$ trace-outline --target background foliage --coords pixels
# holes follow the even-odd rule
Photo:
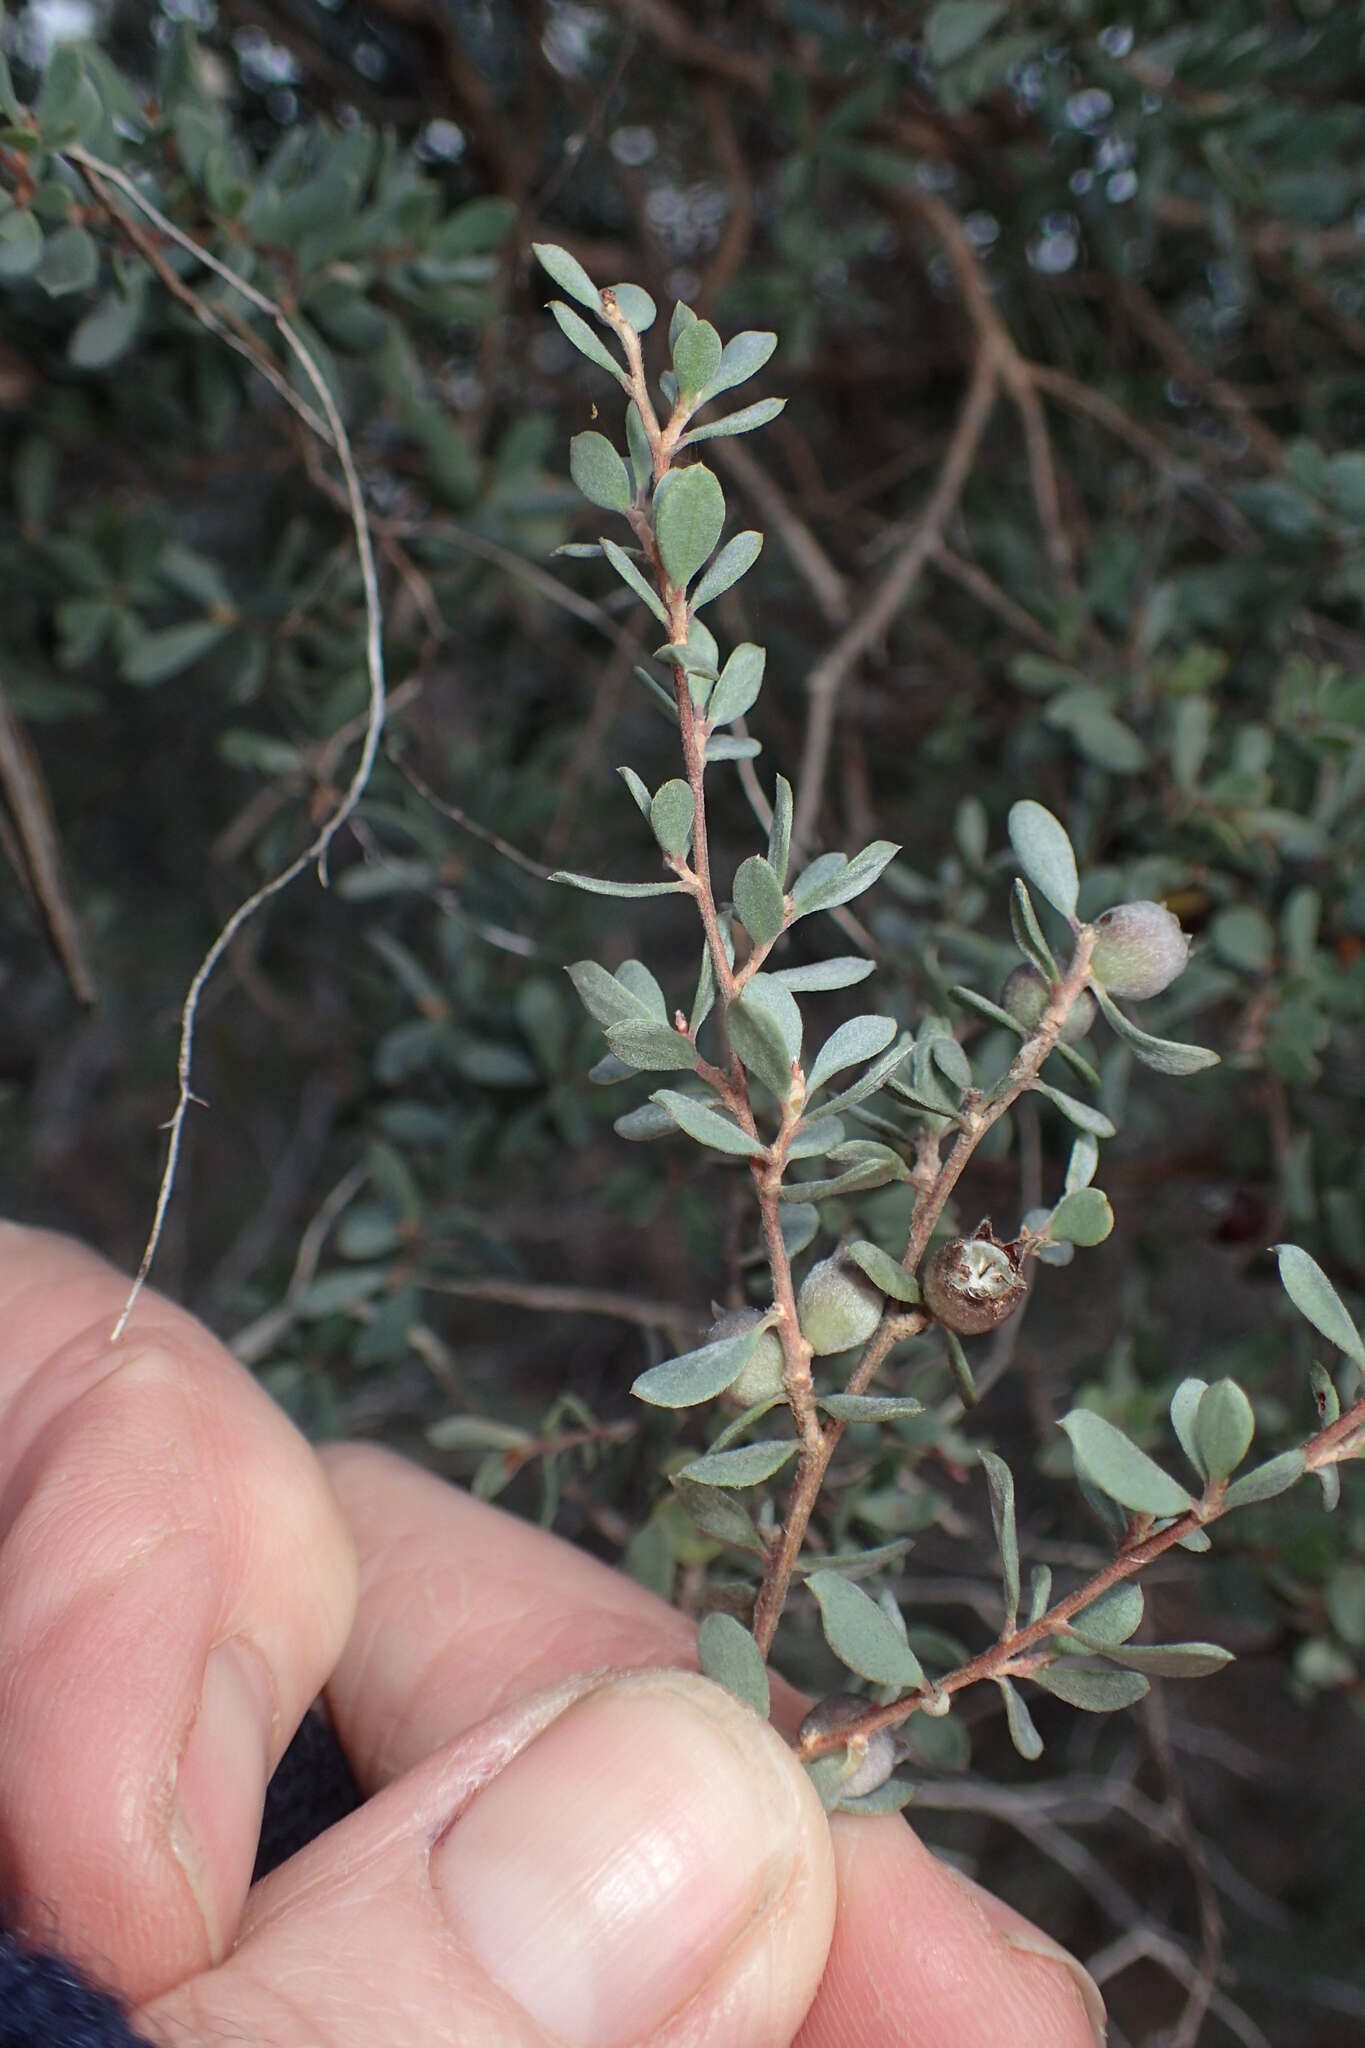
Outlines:
[[[221,1329],[311,1430],[379,1432],[628,1565],[696,1610],[724,1595],[725,1566],[665,1495],[671,1427],[628,1403],[630,1381],[747,1294],[752,1228],[744,1177],[683,1147],[624,1147],[610,1129],[624,1101],[585,1078],[602,1047],[560,969],[642,950],[637,908],[548,888],[545,869],[642,873],[639,817],[613,770],[629,759],[653,786],[676,772],[675,741],[632,676],[648,642],[604,567],[546,560],[599,528],[566,482],[566,437],[589,426],[602,383],[549,325],[527,251],[540,238],[734,328],[776,327],[785,414],[757,440],[712,444],[735,515],[769,534],[759,566],[715,607],[728,637],[768,646],[758,775],[793,774],[809,847],[903,844],[851,935],[808,919],[788,960],[870,948],[882,1001],[906,1024],[942,1011],[989,1061],[984,1028],[947,1002],[954,982],[994,995],[1008,966],[1006,810],[1027,792],[1067,821],[1097,909],[1121,897],[1163,896],[1200,941],[1193,966],[1143,1023],[1219,1047],[1222,1067],[1170,1085],[1103,1046],[1114,1237],[1039,1284],[977,1365],[989,1397],[964,1435],[937,1354],[915,1386],[932,1411],[842,1490],[830,1541],[916,1537],[897,1590],[925,1627],[975,1641],[1000,1620],[976,1442],[1010,1457],[1026,1556],[1067,1572],[1100,1556],[1055,1420],[1080,1402],[1156,1448],[1176,1382],[1233,1372],[1254,1395],[1262,1439],[1304,1434],[1309,1347],[1263,1248],[1285,1235],[1310,1246],[1357,1308],[1365,1285],[1365,334],[1359,6],[784,6],[331,4],[93,4],[15,10],[3,29],[19,99],[75,124],[156,114],[178,212],[294,312],[342,394],[377,521],[398,763],[383,762],[325,893],[304,882],[236,945],[203,1013],[193,1132],[156,1279]],[[223,914],[302,844],[343,782],[365,694],[355,551],[304,431],[56,176],[24,190],[21,139],[2,136],[0,444],[5,590],[0,1171],[5,1212],[78,1230],[132,1264],[151,1214],[182,989]],[[1147,1590],[1163,1631],[1226,1641],[1239,1663],[1111,1721],[1040,1709],[1047,1762],[1016,1762],[998,1698],[971,1700],[971,1771],[929,1777],[917,1821],[1101,1967],[1119,2041],[1345,2043],[1363,2016],[1360,1764],[1365,1660],[1365,1516],[1350,1474],[1331,1521],[1304,1489],[1226,1526],[1210,1559],[1164,1563]],[[956,1220],[1015,1220],[1060,1183],[1066,1132],[1024,1109],[974,1163]],[[650,905],[648,958],[675,1002],[695,978],[695,922]],[[712,796],[723,873],[755,837],[738,770]],[[849,1202],[848,1233],[904,1243],[905,1188]],[[1003,388],[969,448],[962,414],[987,350]],[[832,1680],[814,1629],[788,1668],[818,1689]],[[97,39],[72,73],[52,51],[70,30]]]

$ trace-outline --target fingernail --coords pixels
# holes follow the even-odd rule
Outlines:
[[[432,1852],[432,1878],[450,1920],[476,1963],[565,2048],[620,2048],[649,2036],[702,1990],[737,1940],[784,1891],[800,1841],[798,1791],[773,1732],[725,1694],[686,1673],[652,1673],[613,1682],[571,1706],[477,1795]]]
[[[231,1944],[250,1875],[250,1859],[243,1869],[242,1842],[256,1837],[269,1772],[274,1710],[273,1691],[263,1659],[249,1644],[230,1639],[212,1649],[206,1664],[199,1708],[179,1760],[169,1824],[169,1838],[203,1919],[211,1960],[220,1962]]]
[[[959,1882],[970,1890],[984,1916],[1006,1946],[1016,1951],[1059,1965],[1066,1970],[1079,1996],[1093,2032],[1096,2048],[1104,2048],[1107,2040],[1107,2010],[1097,1982],[1074,1955],[1003,1901],[952,1866],[945,1866]]]

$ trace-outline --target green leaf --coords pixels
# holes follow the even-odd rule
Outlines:
[[[1093,1180],[1098,1161],[1099,1148],[1096,1139],[1088,1133],[1082,1132],[1072,1145],[1065,1177],[1065,1192],[1070,1193],[1089,1186]]]
[[[1195,1045],[1163,1040],[1141,1030],[1122,1013],[1102,985],[1092,981],[1091,990],[1102,1012],[1118,1037],[1130,1046],[1140,1062],[1158,1072],[1176,1076],[1186,1076],[1219,1064],[1220,1056],[1212,1050]]]
[[[1330,1342],[1365,1368],[1365,1343],[1331,1282],[1312,1256],[1296,1245],[1284,1243],[1275,1246],[1281,1281],[1292,1302],[1312,1325]]]
[[[712,735],[706,742],[704,757],[708,764],[716,762],[756,758],[762,752],[761,743],[751,738],[726,735]]]
[[[570,472],[575,485],[584,497],[595,506],[625,515],[630,509],[634,498],[630,477],[623,460],[606,436],[595,432],[583,432],[572,437],[570,443]]]
[[[657,318],[657,307],[651,295],[641,287],[631,283],[621,283],[608,288],[615,299],[618,311],[637,334],[647,332]]]
[[[627,1021],[608,1027],[604,1034],[610,1049],[615,1056],[637,1071],[696,1070],[699,1057],[695,1046],[682,1034],[666,1022],[652,1021]]]
[[[760,856],[751,856],[742,863],[735,876],[733,890],[734,907],[746,929],[757,944],[766,945],[776,938],[782,929],[786,912],[781,883],[766,859]]]
[[[1088,686],[1056,696],[1042,713],[1046,723],[1065,732],[1082,755],[1096,766],[1115,774],[1129,775],[1139,772],[1147,763],[1147,749],[1137,734],[1111,711],[1101,693]]]
[[[551,301],[548,308],[566,338],[582,355],[609,374],[624,388],[630,388],[626,372],[584,320],[570,308],[558,301]]]
[[[657,841],[665,854],[677,857],[684,856],[691,839],[695,813],[695,804],[691,789],[685,779],[675,778],[662,785],[651,801],[650,824]]]
[[[1030,1627],[1042,1618],[1047,1611],[1051,1595],[1052,1583],[1052,1569],[1046,1565],[1035,1565],[1031,1570],[1029,1607],[1027,1623]]]
[[[924,1412],[922,1403],[910,1396],[854,1394],[834,1394],[819,1396],[818,1405],[834,1418],[847,1424],[888,1422],[918,1415]]]
[[[744,1551],[761,1554],[764,1547],[757,1528],[742,1505],[725,1493],[709,1486],[697,1485],[676,1474],[670,1481],[680,1503],[689,1517],[705,1535]]]
[[[1134,1512],[1163,1516],[1180,1516],[1194,1505],[1188,1493],[1124,1435],[1097,1413],[1078,1408],[1062,1419],[1060,1426],[1069,1437],[1078,1467],[1098,1490]]]
[[[1208,1388],[1208,1383],[1200,1378],[1191,1377],[1183,1380],[1177,1387],[1170,1403],[1170,1418],[1177,1437],[1187,1457],[1202,1479],[1208,1477],[1199,1449],[1195,1431],[1195,1421],[1200,1401]]]
[[[695,402],[698,407],[749,378],[765,365],[777,347],[777,336],[773,332],[746,330],[734,336],[723,346],[718,367]]]
[[[604,537],[600,541],[603,553],[621,578],[666,628],[669,623],[666,608],[656,592],[648,584],[628,554],[615,543]]]
[[[839,854],[820,855],[799,877],[791,892],[799,916],[841,906],[858,896],[875,882],[884,869],[900,850],[899,844],[887,841],[875,841],[850,860]]]
[[[864,1141],[852,1141],[832,1149],[829,1156],[836,1164],[848,1160],[835,1177],[785,1186],[779,1190],[779,1199],[786,1201],[819,1202],[837,1195],[865,1191],[884,1186],[893,1181],[909,1181],[909,1170],[899,1155],[888,1146]]]
[[[716,373],[721,363],[722,345],[716,329],[707,321],[698,319],[682,327],[673,345],[672,360],[680,391],[689,401],[704,388]]]
[[[601,294],[577,259],[561,246],[547,243],[532,243],[532,250],[542,267],[561,290],[600,317],[602,312]]]
[[[1075,1638],[1121,1669],[1152,1676],[1193,1679],[1212,1675],[1224,1669],[1233,1659],[1232,1653],[1214,1644],[1203,1642],[1192,1642],[1164,1645],[1134,1644],[1114,1646],[1090,1643],[1079,1631],[1074,1631]]]
[[[1074,852],[1065,829],[1052,813],[1033,800],[1023,800],[1012,805],[1008,819],[1008,833],[1017,858],[1027,876],[1060,914],[1067,919],[1074,917],[1078,898],[1078,877]]]
[[[668,1360],[643,1372],[632,1385],[631,1392],[647,1404],[670,1409],[681,1409],[703,1403],[720,1394],[738,1378],[753,1351],[761,1330],[755,1326]]]
[[[701,1144],[733,1156],[760,1157],[765,1149],[761,1139],[747,1134],[728,1118],[694,1098],[668,1090],[660,1090],[650,1099],[666,1111],[676,1126]]]
[[[520,1450],[534,1441],[530,1432],[489,1418],[458,1414],[429,1425],[425,1433],[426,1439],[433,1447],[443,1450],[493,1449],[500,1450]]]
[[[1061,980],[1060,971],[1044,935],[1027,888],[1022,879],[1016,878],[1013,887],[1010,906],[1011,925],[1016,944],[1050,984]]]
[[[647,436],[637,407],[632,399],[626,410],[625,422],[627,443],[637,492],[642,494],[648,490],[652,475],[653,459]]]
[[[583,1006],[600,1026],[606,1027],[629,1021],[658,1021],[658,1012],[650,1000],[596,962],[586,959],[572,964],[566,970]]]
[[[1043,1753],[1043,1742],[1023,1699],[1010,1679],[1000,1678],[995,1681],[1002,1695],[1010,1737],[1017,1752],[1026,1761],[1036,1761]]]
[[[711,556],[721,535],[726,511],[723,491],[716,475],[703,465],[698,464],[668,477],[670,488],[657,494],[654,517],[655,535],[661,561],[672,586],[684,589]]]
[[[796,1453],[799,1447],[794,1439],[753,1442],[736,1449],[707,1453],[683,1467],[679,1476],[701,1486],[737,1488],[758,1484],[774,1476]]]
[[[99,269],[98,249],[93,239],[82,227],[68,226],[60,229],[46,241],[41,262],[35,273],[35,281],[51,297],[56,298],[87,289],[95,283]]]
[[[776,779],[774,810],[769,832],[767,858],[785,889],[789,857],[790,841],[794,808],[791,786],[780,774]]]
[[[896,1070],[914,1051],[914,1039],[907,1033],[898,1039],[849,1086],[838,1095],[827,1100],[822,1107],[822,1114],[834,1114],[865,1099],[879,1090]]]
[[[751,978],[737,1001],[729,1009],[727,1019],[732,1045],[743,1064],[780,1100],[785,1102],[792,1086],[792,1063],[799,1059],[802,1027],[799,1009],[790,993],[770,977],[759,973]]]
[[[872,1792],[858,1796],[838,1798],[835,1811],[871,1818],[901,1812],[914,1798],[918,1788],[913,1781],[893,1776]]]
[[[1200,1466],[1214,1480],[1225,1480],[1240,1465],[1251,1445],[1255,1429],[1255,1419],[1251,1404],[1243,1389],[1233,1380],[1225,1377],[1209,1386],[1201,1398],[1194,1419],[1194,1436]]]
[[[701,1669],[706,1676],[733,1694],[762,1718],[767,1719],[770,1711],[769,1681],[762,1656],[752,1635],[735,1617],[715,1611],[703,1619],[698,1634],[698,1653]]]
[[[1295,1448],[1272,1459],[1231,1483],[1225,1496],[1225,1506],[1230,1509],[1254,1504],[1273,1498],[1293,1486],[1307,1469],[1303,1448]]]
[[[966,985],[954,985],[949,992],[953,999],[963,1006],[969,1008],[1022,1040],[1030,1036],[1027,1028],[1000,1006]]]
[[[586,876],[570,871],[555,871],[548,877],[551,882],[575,887],[586,892],[606,896],[631,899],[651,897],[684,892],[685,884],[679,881],[635,883]]]
[[[689,430],[678,442],[679,449],[714,438],[729,437],[744,434],[762,427],[780,415],[788,402],[785,398],[768,398],[754,403],[720,419]]]
[[[1082,1631],[1090,1643],[1106,1648],[1124,1643],[1135,1633],[1143,1620],[1145,1601],[1141,1587],[1135,1581],[1126,1581],[1112,1588],[1075,1616],[1072,1624],[1073,1630]]]
[[[964,1408],[970,1409],[976,1406],[979,1396],[965,1351],[958,1336],[945,1326],[939,1326],[946,1345],[948,1360],[958,1395]]]
[[[1036,1683],[1049,1693],[1076,1708],[1091,1712],[1113,1712],[1135,1704],[1151,1690],[1143,1674],[1112,1668],[1091,1669],[1068,1657],[1029,1673]]]
[[[628,1142],[649,1142],[672,1136],[679,1126],[666,1109],[650,1101],[614,1120],[613,1130]]]
[[[904,1639],[877,1602],[855,1584],[835,1572],[824,1570],[810,1574],[807,1583],[819,1606],[824,1635],[835,1655],[850,1669],[875,1683],[907,1689],[920,1687],[925,1683],[922,1667]]]
[[[794,1160],[826,1155],[845,1140],[845,1125],[840,1117],[818,1116],[810,1121],[803,1121],[797,1128],[787,1148],[787,1159]]]
[[[1100,1111],[1065,1092],[1040,1081],[1032,1083],[1032,1091],[1040,1093],[1055,1104],[1075,1127],[1097,1138],[1110,1139],[1116,1135],[1115,1127],[1111,1120]]]
[[[921,1297],[918,1281],[893,1258],[874,1243],[867,1240],[858,1240],[847,1247],[846,1257],[859,1267],[883,1293],[895,1300],[908,1304],[918,1303]]]
[[[43,231],[31,211],[17,207],[0,217],[0,278],[22,278],[34,272],[40,263],[44,248]]]
[[[725,665],[708,701],[707,720],[709,726],[725,725],[746,714],[758,698],[762,686],[767,650],[747,641],[735,647]]]
[[[837,1028],[825,1042],[815,1060],[807,1080],[807,1098],[811,1097],[837,1073],[849,1067],[876,1058],[896,1036],[898,1027],[894,1019],[865,1015],[849,1020]]]
[[[930,62],[937,68],[945,68],[973,49],[1008,11],[1008,0],[938,0],[925,23],[925,49]]]
[[[1007,1632],[1012,1632],[1015,1626],[1021,1594],[1014,1483],[1010,1469],[1003,1459],[988,1450],[979,1454],[987,1479],[992,1517],[1002,1570]]]
[[[1107,1198],[1100,1190],[1087,1186],[1066,1194],[1053,1211],[1048,1226],[1048,1235],[1054,1242],[1068,1242],[1084,1247],[1094,1246],[1104,1241],[1112,1231],[1114,1219],[1112,1210]]]
[[[208,653],[222,641],[229,629],[227,624],[214,620],[197,620],[158,631],[139,635],[125,653],[120,665],[120,676],[127,682],[143,685],[158,684],[182,672]]]
[[[760,531],[746,530],[735,535],[717,554],[691,594],[691,607],[694,612],[722,594],[740,580],[754,564],[763,548],[764,536]]]
[[[861,982],[875,972],[876,963],[872,960],[854,956],[841,956],[797,967],[777,970],[772,977],[795,994],[843,989]]]

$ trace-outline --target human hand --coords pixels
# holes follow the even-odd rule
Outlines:
[[[695,1632],[685,1618],[587,1556],[379,1450],[346,1446],[318,1459],[243,1370],[186,1314],[149,1295],[121,1347],[106,1342],[126,1282],[68,1240],[0,1225],[0,1915],[119,1983],[150,2039],[289,2043],[291,2048],[786,2048],[996,2048],[1094,2048],[1103,2010],[1083,1971],[1034,1928],[933,1858],[901,1819],[827,1821],[788,1747],[744,1708],[695,1675]],[[311,1700],[320,1689],[368,1803],[249,1891],[266,1781]],[[802,1709],[795,1693],[775,1685],[775,1717],[790,1728]]]

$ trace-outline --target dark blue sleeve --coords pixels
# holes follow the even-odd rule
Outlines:
[[[84,1978],[60,1956],[27,1947],[8,1935],[0,1922],[0,2048],[149,2048],[143,2037],[131,2030],[123,2004]],[[306,1718],[270,1783],[254,1877],[261,1877],[360,1804],[360,1794],[329,1722],[317,1711]]]

